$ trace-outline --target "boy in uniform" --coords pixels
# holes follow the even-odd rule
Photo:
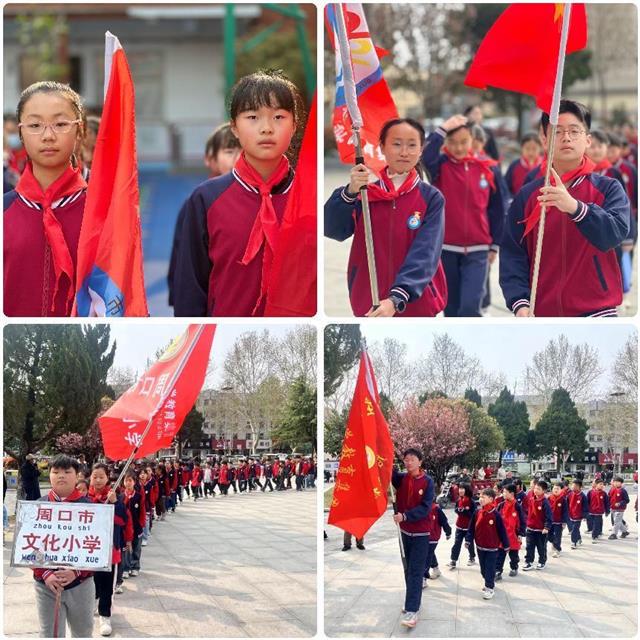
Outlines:
[[[541,480],[536,483],[533,490],[533,495],[528,499],[526,525],[526,550],[524,571],[532,570],[536,549],[538,553],[538,563],[535,568],[539,570],[544,569],[547,558],[547,537],[552,525],[552,515],[550,506],[545,494],[548,488],[547,482]]]

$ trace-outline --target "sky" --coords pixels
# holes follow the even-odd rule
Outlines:
[[[139,374],[145,369],[147,358],[155,361],[155,353],[157,349],[167,346],[171,340],[186,330],[188,323],[177,324],[143,324],[111,325],[111,337],[117,344],[114,362],[114,367],[121,368],[130,367]],[[282,338],[292,329],[294,325],[224,324],[217,327],[212,345],[211,358],[214,367],[213,374],[207,379],[207,386],[218,387],[222,382],[223,363],[227,353],[235,341],[242,333],[253,330],[261,332],[266,328],[274,337]]]
[[[408,345],[408,355],[412,359],[427,355],[432,346],[434,334],[448,333],[468,354],[477,356],[487,371],[504,372],[508,384],[512,389],[514,381],[521,380],[526,365],[530,363],[535,353],[543,349],[546,344],[563,333],[567,336],[570,344],[587,343],[597,348],[600,354],[602,367],[608,372],[617,354],[630,335],[638,335],[633,326],[620,324],[539,324],[527,323],[517,327],[512,321],[508,324],[480,324],[476,322],[473,326],[457,324],[438,327],[430,325],[413,325],[406,323],[395,326],[369,323],[361,330],[370,345],[374,341],[383,341],[385,337],[395,338]],[[602,376],[601,383],[605,383],[606,376]]]

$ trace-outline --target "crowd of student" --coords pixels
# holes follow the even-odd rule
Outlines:
[[[410,628],[416,625],[423,591],[428,585],[428,579],[437,579],[441,573],[435,552],[443,531],[447,539],[454,534],[454,542],[447,567],[452,571],[457,568],[463,543],[468,552],[467,566],[475,565],[477,556],[483,580],[482,597],[487,600],[494,597],[495,582],[502,580],[507,556],[509,561],[509,578],[518,576],[523,538],[525,551],[523,571],[544,570],[548,560],[547,549],[551,544],[551,557],[559,557],[563,550],[563,533],[565,525],[570,535],[570,550],[579,550],[583,543],[581,529],[584,520],[593,545],[603,538],[604,518],[611,515],[611,532],[607,540],[625,539],[630,533],[624,517],[630,500],[622,476],[613,476],[611,487],[607,493],[602,477],[595,478],[590,489],[584,492],[582,479],[575,479],[570,483],[559,481],[550,485],[546,480],[533,480],[525,493],[522,481],[517,479],[496,480],[493,487],[482,489],[476,503],[470,484],[459,484],[454,510],[456,519],[453,530],[444,511],[435,500],[433,479],[422,470],[422,452],[409,448],[402,456],[406,472],[393,471],[392,481],[397,493],[397,512],[393,517],[400,527],[406,563],[405,573],[406,593],[402,624]],[[637,497],[635,507],[637,520]]]
[[[315,487],[315,465],[313,459],[297,456],[270,462],[256,458],[234,463],[222,458],[215,458],[203,464],[198,460],[137,461],[129,467],[120,486],[114,487],[121,473],[119,466],[96,463],[90,468],[72,457],[60,454],[51,460],[49,475],[52,488],[42,500],[114,504],[113,550],[111,570],[102,572],[76,571],[69,569],[34,569],[37,605],[42,637],[53,637],[57,593],[61,593],[58,618],[58,631],[62,637],[67,623],[73,637],[92,637],[94,616],[98,616],[99,630],[104,637],[112,634],[111,618],[114,594],[123,594],[125,580],[137,577],[141,570],[143,549],[152,540],[153,528],[188,499],[197,500],[229,495],[231,489],[236,493],[266,491],[304,490]]]
[[[613,316],[630,287],[632,250],[637,238],[637,137],[628,140],[611,131],[591,130],[591,111],[579,102],[562,100],[549,187],[544,187],[547,138],[550,134],[549,114],[542,114],[538,130],[522,137],[521,156],[510,164],[503,177],[496,144],[481,123],[478,106],[447,119],[427,137],[423,126],[412,118],[397,118],[384,123],[379,136],[380,150],[388,164],[373,183],[373,172],[362,164],[351,169],[349,184],[334,191],[325,206],[325,236],[341,241],[354,236],[346,273],[352,311],[358,316],[433,316],[443,310],[446,316],[479,316],[490,303],[488,272],[500,251],[500,285],[508,307],[516,316],[529,316],[533,285],[532,270],[542,204],[547,206],[547,215],[535,310],[537,316]],[[370,204],[380,303],[379,308],[372,307],[360,192],[366,185]]]

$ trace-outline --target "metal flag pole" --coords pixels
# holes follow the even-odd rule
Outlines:
[[[341,4],[335,2],[334,6],[337,30],[336,34],[342,66],[344,93],[348,111],[351,119],[355,152],[355,165],[364,164],[364,157],[361,142],[360,133],[363,123],[357,100],[357,95],[351,60],[351,55],[344,15]],[[377,277],[370,212],[367,189],[365,184],[360,190],[365,237],[365,241],[373,309],[378,308],[380,304]]]
[[[562,19],[562,29],[553,97],[549,116],[550,128],[550,134],[547,139],[547,162],[544,186],[548,187],[550,183],[559,113],[565,59],[571,12],[571,4],[565,2]],[[530,302],[530,316],[534,317],[542,249],[547,206],[544,202],[541,209],[533,269]]]
[[[407,572],[407,562],[405,554],[404,546],[402,540],[402,535],[399,523],[395,522],[396,526],[401,557],[404,571]],[[394,515],[398,513],[395,490],[391,481],[389,484],[389,491],[391,496],[393,508]]]

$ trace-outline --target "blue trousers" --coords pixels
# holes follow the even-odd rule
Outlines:
[[[428,554],[425,565],[424,578],[428,578],[430,568],[434,568],[438,567],[437,557],[435,553],[438,542],[434,541],[429,544]]]
[[[592,539],[596,539],[598,537],[602,535],[603,523],[603,515],[591,515],[593,525],[592,532]]]
[[[551,529],[549,533],[549,540],[556,551],[561,551],[562,527],[562,523],[553,523]]]
[[[457,527],[455,531],[454,544],[451,551],[451,560],[457,562],[459,557],[461,548],[468,530],[458,529]],[[471,541],[468,551],[469,551],[469,558],[473,560],[475,557],[475,550],[474,543],[475,542]]]
[[[409,536],[402,532],[402,541],[405,553],[407,566],[405,573],[406,594],[404,607],[407,612],[415,612],[419,611],[421,605],[422,591],[422,581],[429,552],[429,536]]]
[[[466,254],[443,250],[441,257],[447,281],[448,295],[448,301],[445,310],[445,317],[481,317],[481,305],[485,292],[485,286],[488,270],[488,251],[476,251]]]
[[[582,520],[570,520],[571,542],[576,545],[581,539],[580,528]]]
[[[535,531],[527,529],[526,534],[526,546],[525,563],[534,563],[536,549],[538,553],[539,564],[545,565],[547,560],[547,538],[548,534],[544,534],[540,531]]]
[[[498,550],[483,550],[478,548],[477,551],[481,572],[485,583],[485,587],[492,589],[495,587],[495,578]]]

